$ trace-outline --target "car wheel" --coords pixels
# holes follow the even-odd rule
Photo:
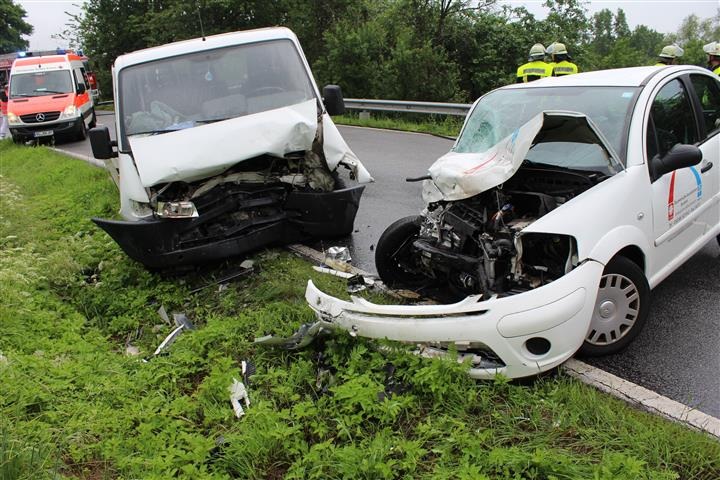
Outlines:
[[[650,304],[650,288],[643,271],[632,261],[622,256],[618,256],[611,260],[606,266],[601,279],[589,329],[585,340],[580,349],[580,353],[590,356],[598,356],[611,354],[622,350],[636,337],[643,327],[648,315]]]
[[[413,287],[428,283],[426,279],[411,271],[410,267],[414,264],[412,243],[419,235],[422,216],[410,216],[399,219],[388,227],[383,233],[378,241],[375,253],[375,262],[378,273],[383,282],[390,287]]]
[[[94,128],[97,126],[96,115],[94,108],[93,107],[92,113],[91,120],[88,126],[89,129]]]

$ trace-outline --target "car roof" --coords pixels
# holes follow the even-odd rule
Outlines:
[[[273,40],[289,40],[298,45],[297,37],[290,29],[283,27],[271,27],[258,29],[227,33],[176,42],[140,50],[119,56],[114,63],[114,69],[119,70],[128,66],[181,55],[230,46]]]
[[[676,66],[647,66],[602,70],[556,77],[549,77],[528,83],[520,83],[502,87],[503,89],[524,88],[538,88],[560,86],[605,86],[636,87],[644,85],[648,82],[650,78],[661,71],[669,73],[685,70],[703,72],[708,72],[700,67],[686,65]]]

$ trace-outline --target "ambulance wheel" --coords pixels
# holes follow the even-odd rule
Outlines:
[[[11,134],[12,139],[15,144],[23,144],[25,140],[23,136],[12,133]]]
[[[78,129],[76,139],[80,141],[86,140],[87,136],[87,127],[86,127],[84,119],[81,119]]]
[[[93,107],[92,113],[92,117],[90,122],[88,126],[88,128],[95,128],[97,125],[96,116],[94,108]]]

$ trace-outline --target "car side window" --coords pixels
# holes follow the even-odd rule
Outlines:
[[[701,137],[708,138],[720,131],[720,81],[705,75],[694,74],[690,76],[695,93],[700,101],[705,127],[705,131]]]
[[[695,119],[689,97],[684,86],[679,80],[675,79],[663,86],[653,101],[651,109],[651,116],[646,137],[648,155],[652,158],[651,152],[664,156],[675,144],[696,144],[699,140]]]

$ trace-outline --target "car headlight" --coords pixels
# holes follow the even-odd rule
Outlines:
[[[63,111],[60,116],[59,120],[67,119],[71,119],[75,118],[79,116],[79,111],[76,106],[72,105],[68,105]]]
[[[8,111],[7,114],[8,123],[11,124],[20,124],[22,123],[18,115]]]

